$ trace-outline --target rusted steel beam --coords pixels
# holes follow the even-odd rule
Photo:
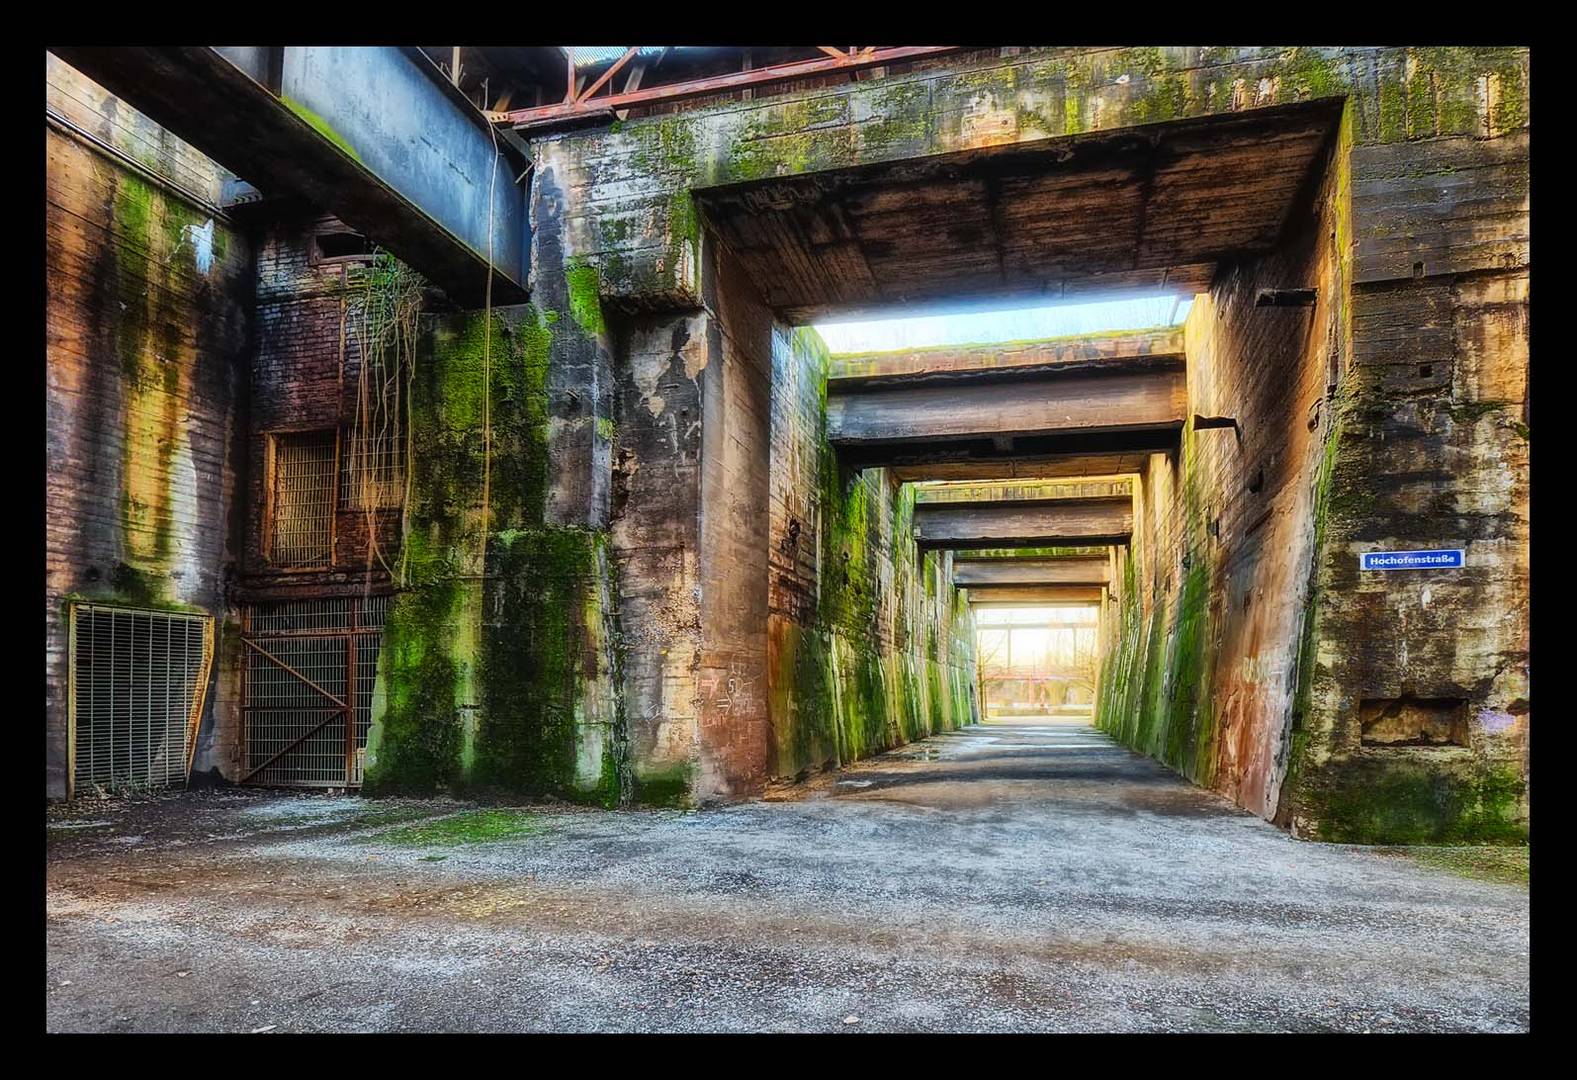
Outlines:
[[[624,67],[639,50],[639,46],[632,46],[599,77],[595,82],[580,95],[578,102],[585,102],[594,96],[598,90],[608,83],[617,72]]]
[[[559,104],[489,114],[490,119],[520,129],[609,110],[662,102],[671,102],[749,87],[762,87],[831,71],[846,71],[939,55],[958,50],[960,46],[897,47],[854,56],[843,55],[772,66],[611,95],[593,100],[568,100]]]
[[[828,56],[840,62],[840,64],[847,63],[850,59],[848,54],[836,48],[825,46],[817,46],[817,48]]]

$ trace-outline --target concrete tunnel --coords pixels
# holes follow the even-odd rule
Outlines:
[[[406,793],[503,792],[625,807],[735,800],[989,717],[980,643],[1062,635],[1077,662],[1040,677],[1061,696],[1053,706],[1302,836],[1365,842],[1516,838],[1527,832],[1527,485],[1526,366],[1525,125],[1422,145],[1372,123],[1374,88],[1360,78],[1242,98],[1260,62],[1234,58],[1219,92],[1161,112],[1090,49],[1069,54],[1109,95],[1037,128],[1018,105],[1076,84],[996,50],[893,64],[879,77],[744,98],[548,123],[540,114],[551,59],[494,49],[482,107],[417,49],[69,51],[51,59],[51,371],[51,516],[80,527],[51,536],[48,789],[53,798],[137,778]],[[1158,296],[1190,301],[1181,321],[1041,338],[837,353],[816,328],[830,323]],[[109,640],[181,640],[161,669],[181,704],[128,719],[115,688],[126,684]],[[1494,242],[1472,221],[1426,216],[1412,181],[1432,154],[1462,157],[1456,215],[1496,206]],[[1399,573],[1361,569],[1365,552],[1458,551],[1455,566]],[[120,149],[161,130],[184,140],[155,167]],[[367,106],[408,99],[421,131]],[[425,136],[447,171],[442,183],[409,148]],[[975,108],[958,72],[972,73],[991,107]],[[118,419],[88,424],[83,400]]]

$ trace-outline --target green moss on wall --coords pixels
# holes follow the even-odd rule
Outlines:
[[[605,335],[606,329],[601,306],[601,289],[599,275],[596,267],[583,260],[573,260],[566,266],[565,274],[570,312],[577,325],[587,334],[594,337]]]
[[[1301,814],[1311,823],[1314,836],[1321,840],[1362,844],[1494,844],[1526,842],[1525,785],[1516,766],[1488,762],[1454,763],[1368,758],[1342,761],[1339,768],[1327,767],[1302,791]]]
[[[292,98],[282,95],[279,100],[293,113],[304,121],[348,157],[361,163],[361,157],[351,144],[332,127],[325,119],[302,103]]]
[[[942,585],[942,568],[937,554],[918,555],[910,541],[915,501],[912,487],[896,484],[884,470],[855,471],[842,466],[825,435],[828,353],[818,334],[802,329],[791,338],[792,357],[782,375],[797,381],[797,394],[817,415],[815,447],[821,578],[815,611],[808,625],[783,622],[773,634],[773,712],[777,733],[774,773],[791,777],[831,764],[846,763],[896,745],[973,720],[973,622],[965,604]]]
[[[605,729],[610,718],[586,715],[586,686],[608,678],[602,610],[605,535],[596,531],[544,524],[547,477],[547,372],[554,318],[527,307],[430,320],[413,378],[410,530],[399,565],[404,578],[388,614],[364,789],[370,794],[431,792],[442,788],[600,799],[607,777],[577,775],[580,742],[590,728]],[[484,521],[484,463],[488,468]]]
[[[464,610],[462,587],[457,581],[430,581],[401,592],[388,609],[378,662],[379,685],[366,752],[363,792],[371,796],[390,794],[427,794],[457,785],[461,771],[461,727],[457,702],[462,692],[461,657],[457,656],[458,625]]]
[[[515,792],[564,794],[576,790],[577,708],[582,682],[598,678],[597,627],[587,625],[586,594],[595,587],[597,533],[579,529],[543,527],[505,531],[490,537],[479,676],[480,705],[475,761],[468,780],[477,787]]]
[[[692,782],[691,767],[687,764],[680,764],[660,769],[636,769],[634,779],[635,801],[640,805],[654,807],[685,807],[689,805]]]

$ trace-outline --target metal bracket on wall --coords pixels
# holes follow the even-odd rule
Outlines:
[[[1240,424],[1236,417],[1216,416],[1206,416],[1199,414],[1194,414],[1192,421],[1193,430],[1227,429],[1231,428],[1234,432],[1237,443],[1241,446],[1242,438],[1242,432]]]
[[[1313,307],[1317,297],[1317,289],[1311,288],[1279,289],[1270,288],[1259,290],[1256,296],[1255,307]]]

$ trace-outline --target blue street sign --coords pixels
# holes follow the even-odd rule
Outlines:
[[[1366,552],[1360,554],[1360,570],[1386,570],[1461,569],[1464,565],[1464,549],[1439,549],[1435,550],[1383,552]]]

